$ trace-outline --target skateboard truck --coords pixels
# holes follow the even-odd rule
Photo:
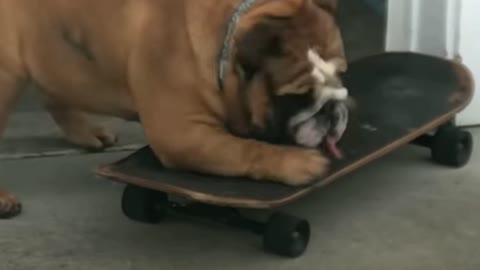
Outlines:
[[[168,214],[180,215],[199,218],[242,229],[248,230],[256,234],[263,235],[263,246],[265,250],[280,255],[290,257],[297,257],[303,254],[308,245],[310,234],[310,226],[307,220],[298,218],[284,213],[279,212],[273,213],[266,222],[258,221],[245,217],[237,209],[203,204],[200,203],[182,204],[170,201],[166,193],[132,185],[127,185],[124,190],[122,197],[122,209],[124,214],[129,218],[133,220],[145,223],[154,224],[160,223]]]

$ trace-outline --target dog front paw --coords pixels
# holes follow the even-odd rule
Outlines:
[[[100,151],[106,148],[113,146],[118,140],[117,136],[112,132],[104,127],[96,126],[92,126],[84,129],[78,129],[67,133],[67,139],[71,142],[79,146],[91,151]]]
[[[282,183],[293,186],[301,186],[310,184],[326,174],[329,168],[329,160],[320,154],[322,153],[315,150],[293,149],[288,149],[283,155],[278,171],[280,174],[279,179]]]
[[[268,155],[264,154],[262,159],[258,160],[253,167],[256,173],[254,174],[256,179],[268,179],[272,181],[292,186],[302,186],[310,184],[326,174],[328,172],[330,161],[322,155],[319,151],[292,147],[278,147],[269,152]]]

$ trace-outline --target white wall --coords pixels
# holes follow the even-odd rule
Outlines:
[[[387,50],[392,51],[404,51],[404,50],[421,52],[443,57],[447,55],[447,46],[446,42],[448,33],[447,12],[450,0],[390,0],[388,4],[388,16],[386,42]]]
[[[447,55],[447,51],[445,41],[447,38],[447,24],[448,24],[446,16],[448,1],[444,0],[416,0],[415,3],[418,15],[415,21],[417,29],[415,44],[415,50],[423,52],[429,52],[434,55],[445,56]]]
[[[463,61],[464,64],[470,68],[476,81],[476,94],[471,104],[459,117],[459,122],[464,125],[480,125],[480,0],[461,0],[459,21],[458,46],[458,54]],[[450,0],[454,2],[459,0]]]
[[[414,22],[413,17],[413,0],[399,0],[401,1],[393,0],[389,0],[388,4],[387,21],[386,46],[386,51],[397,51],[410,50],[413,46],[413,26]]]

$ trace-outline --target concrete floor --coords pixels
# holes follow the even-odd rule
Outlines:
[[[103,154],[0,162],[0,180],[23,198],[25,213],[17,219],[0,222],[0,269],[5,270],[104,269],[253,269],[369,269],[418,269],[424,270],[479,269],[480,231],[480,177],[480,150],[478,146],[470,166],[460,170],[453,170],[437,166],[427,159],[428,153],[424,150],[408,146],[348,176],[327,188],[319,190],[283,209],[310,219],[313,231],[310,247],[302,258],[289,260],[262,253],[259,237],[221,226],[197,223],[175,218],[154,226],[135,223],[122,216],[119,204],[122,186],[94,177],[90,170],[97,164],[111,161],[126,154]],[[475,130],[475,138],[480,141],[480,130]]]

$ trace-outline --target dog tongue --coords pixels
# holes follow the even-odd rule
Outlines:
[[[326,149],[331,156],[336,159],[342,159],[343,157],[343,155],[339,148],[337,146],[337,140],[333,137],[328,136],[326,139],[325,145]]]

